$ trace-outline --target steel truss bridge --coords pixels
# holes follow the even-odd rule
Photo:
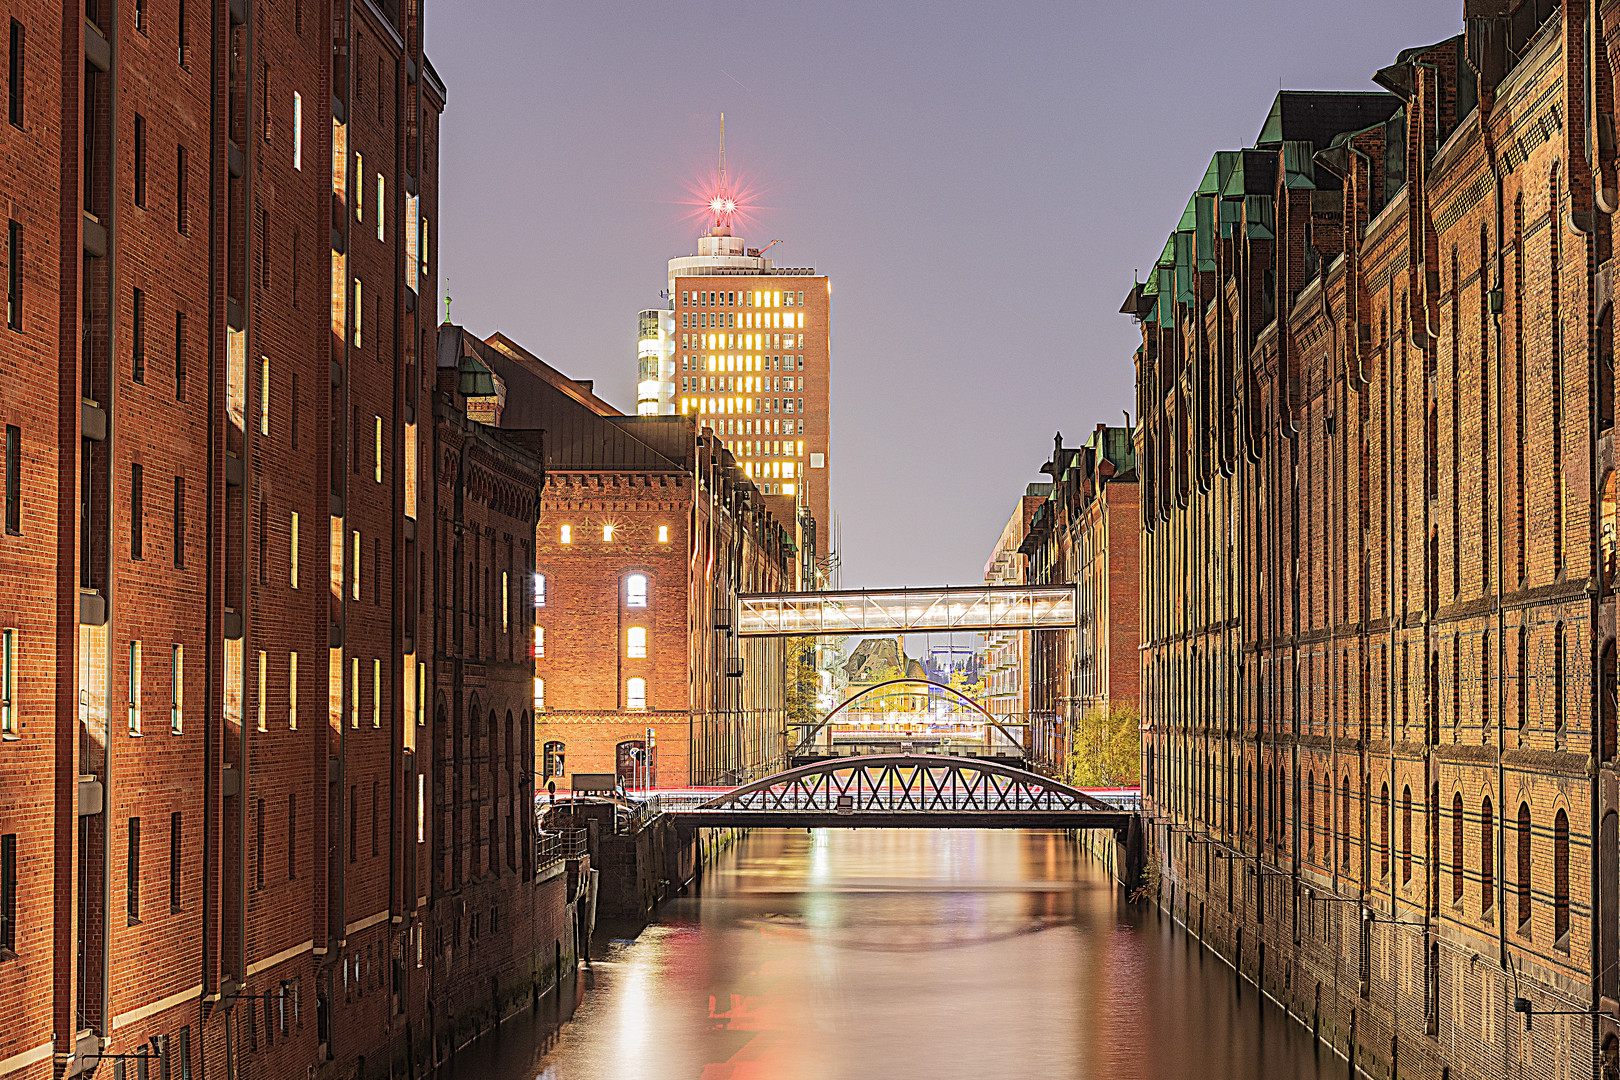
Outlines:
[[[1075,628],[1075,588],[1071,585],[1025,585],[757,594],[738,596],[738,633],[742,636],[822,636],[912,632],[995,631]]]
[[[692,806],[663,805],[679,825],[686,827],[805,828],[1000,828],[1125,829],[1132,814],[1069,785],[994,761],[942,756],[876,755],[821,761],[774,774]]]

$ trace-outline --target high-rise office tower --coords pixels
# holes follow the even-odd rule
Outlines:
[[[710,203],[711,224],[698,241],[697,253],[668,261],[668,291],[672,315],[674,411],[693,416],[723,439],[743,469],[769,495],[789,496],[815,518],[815,554],[826,556],[830,526],[830,281],[812,268],[780,267],[731,231],[736,204],[726,192],[722,169],[720,192]]]

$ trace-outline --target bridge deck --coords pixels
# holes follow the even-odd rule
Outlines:
[[[823,810],[744,810],[724,808],[670,810],[670,815],[677,825],[690,828],[711,827],[751,828],[818,828],[1061,829],[1125,829],[1131,815],[1123,811],[1086,810],[1082,811],[1021,810],[971,811],[967,810],[911,811],[867,810],[842,812]]]
[[[983,586],[742,595],[739,599],[738,633],[744,636],[800,636],[937,631],[983,631],[1073,628],[1076,624],[1074,587],[1070,585],[1034,585],[1030,586]]]

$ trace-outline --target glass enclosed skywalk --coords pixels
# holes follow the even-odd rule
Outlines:
[[[1074,628],[1075,623],[1075,590],[1070,585],[1036,585],[1028,586],[985,586],[740,595],[738,630],[742,636],[802,636],[920,632],[1023,630]]]

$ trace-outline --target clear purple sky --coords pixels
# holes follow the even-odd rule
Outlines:
[[[440,264],[458,321],[483,335],[501,329],[629,412],[634,410],[635,312],[657,303],[668,257],[692,253],[699,225],[688,204],[714,171],[719,112],[726,112],[728,165],[755,195],[745,235],[787,265],[813,265],[833,279],[832,500],[841,523],[844,587],[977,582],[994,540],[1061,429],[1071,444],[1133,406],[1131,358],[1137,331],[1117,310],[1138,269],[1151,265],[1214,150],[1251,145],[1277,89],[1371,89],[1370,75],[1403,48],[1442,40],[1461,29],[1460,0],[1301,0],[1224,4],[1186,0],[966,2],[887,0],[535,3],[524,0],[432,0],[427,5],[427,52],[449,88],[441,157]]]

